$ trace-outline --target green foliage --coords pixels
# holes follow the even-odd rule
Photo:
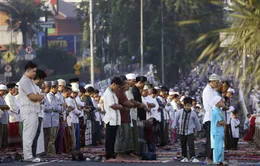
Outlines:
[[[27,38],[31,38],[35,33],[39,27],[37,25],[37,21],[38,23],[40,17],[42,17],[46,15],[51,15],[51,13],[43,10],[43,2],[38,4],[34,4],[35,0],[6,0],[6,2],[4,3],[0,3],[0,11],[7,14],[9,16],[9,20],[7,18],[8,28],[13,30],[15,32],[21,31],[23,36],[23,43],[26,44]]]
[[[76,64],[77,60],[75,56],[67,53],[61,49],[57,47],[50,47],[47,49],[43,47],[38,50],[37,51],[37,56],[35,60],[34,60],[39,66],[39,68],[44,69],[53,70],[52,76],[53,75],[66,74],[70,73],[74,73],[74,68],[72,67]]]
[[[216,29],[212,31],[209,31],[201,35],[195,42],[197,45],[201,45],[206,46],[203,50],[197,61],[205,60],[208,62],[213,60],[228,63],[228,66],[224,69],[225,74],[231,73],[235,75],[237,79],[241,81],[246,88],[245,89],[247,92],[251,89],[253,85],[260,83],[260,60],[259,56],[260,36],[259,32],[260,24],[260,2],[255,0],[232,0],[233,6],[228,6],[230,10],[227,14],[230,25],[229,27],[225,28]],[[229,42],[224,48],[220,48],[220,44],[229,39]],[[220,33],[225,33],[224,37],[220,40],[219,36]],[[215,3],[216,5],[221,6],[222,4]]]
[[[144,0],[144,63],[147,64],[153,63],[156,67],[158,72],[158,77],[161,78],[161,31],[163,27],[165,62],[165,83],[168,85],[172,85],[178,81],[179,76],[178,72],[180,68],[185,76],[186,71],[190,68],[192,62],[196,60],[202,48],[190,47],[190,42],[195,39],[198,35],[211,30],[214,28],[223,27],[223,11],[217,6],[211,4],[203,0]],[[93,16],[95,21],[96,33],[96,44],[97,48],[96,53],[96,57],[101,57],[105,38],[109,37],[109,44],[105,47],[107,48],[106,57],[106,63],[107,63],[120,61],[123,67],[127,68],[127,65],[135,63],[140,63],[140,0],[97,0],[93,2]],[[80,11],[78,11],[81,19],[85,21],[84,30],[86,24],[89,25],[88,10],[88,2],[85,1],[81,3]],[[176,22],[187,19],[206,20],[208,22],[196,22],[196,24],[183,27],[178,26]],[[163,24],[161,18],[162,8],[164,17]],[[134,55],[135,59],[131,60]],[[209,13],[214,13],[214,16]]]

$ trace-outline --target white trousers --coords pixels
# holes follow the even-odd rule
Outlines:
[[[21,119],[23,123],[23,148],[24,160],[27,160],[33,158],[32,151],[32,144],[37,131],[38,123],[38,115],[39,114],[35,113],[35,108],[25,107],[21,107]]]

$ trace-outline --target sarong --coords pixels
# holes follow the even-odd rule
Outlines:
[[[117,131],[115,144],[115,148],[114,149],[115,153],[123,153],[132,152],[134,150],[132,134],[131,128],[129,123],[122,123],[119,127],[118,125]]]
[[[144,132],[144,125],[145,121],[141,121],[139,120],[137,121],[138,135],[138,140],[139,148],[139,152],[138,154],[142,156],[143,154],[147,152],[147,148],[146,143]]]
[[[92,131],[91,133],[92,129],[91,124],[91,120],[87,120],[86,124],[85,137],[85,145],[88,146],[86,145],[91,145],[92,143]]]
[[[71,136],[70,129],[67,125],[65,128],[64,138],[63,136],[64,145],[64,149],[65,153],[69,153],[71,150],[71,144],[72,146]]]
[[[132,123],[133,125],[132,130],[132,134],[133,142],[134,150],[137,154],[139,152],[138,137],[138,136],[137,121],[132,119]]]
[[[74,123],[75,134],[76,142],[76,150],[80,150],[80,130],[79,123]]]
[[[80,132],[80,147],[84,147],[85,145],[85,135],[86,125],[84,123],[84,117],[79,117]]]
[[[62,118],[61,120],[60,118],[60,126],[58,132],[58,133],[55,144],[56,150],[57,153],[60,154],[64,152],[64,144],[63,139],[65,131],[65,125]]]
[[[20,134],[19,123],[20,122],[12,122],[14,123],[9,123],[8,126],[8,138],[9,136],[8,141],[9,147],[21,147],[21,142],[22,142]]]

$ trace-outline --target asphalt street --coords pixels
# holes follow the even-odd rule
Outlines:
[[[190,166],[201,165],[201,163],[183,163],[177,162],[159,163],[115,163],[97,162],[59,162],[51,162],[33,163],[19,162],[16,162],[12,163],[4,163],[0,164],[0,165],[9,166],[67,166],[71,165],[82,166],[90,165],[91,166],[119,166],[123,165],[125,166],[129,165],[134,166],[156,166],[160,165],[167,166]]]

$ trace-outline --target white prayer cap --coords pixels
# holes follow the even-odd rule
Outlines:
[[[226,91],[233,94],[235,93],[235,90],[231,88],[230,88]]]
[[[149,88],[146,84],[143,89],[144,90],[148,90]]]
[[[174,95],[180,95],[179,92],[174,92],[173,96]]]
[[[4,90],[7,91],[7,86],[3,84],[0,84],[0,90]]]
[[[95,87],[91,84],[88,84],[83,87],[86,89],[90,87],[94,87],[93,88]]]
[[[200,104],[196,104],[196,107],[202,108],[202,106]]]
[[[73,92],[77,92],[78,94],[79,90],[79,84],[77,83],[71,83],[71,88]]]
[[[170,91],[169,94],[171,96],[175,95],[174,94],[174,91]]]
[[[126,74],[126,78],[129,80],[136,79],[136,74],[132,73],[128,73],[130,74]]]
[[[58,79],[57,82],[58,80],[58,85],[64,85],[65,86],[66,85],[66,81],[62,79]]]
[[[222,98],[219,96],[215,96],[212,100],[212,105],[214,106],[221,101]]]
[[[212,74],[211,76],[210,74],[209,81],[220,81],[220,77],[216,74]]]
[[[154,89],[159,90],[161,89],[157,86],[155,86]]]

